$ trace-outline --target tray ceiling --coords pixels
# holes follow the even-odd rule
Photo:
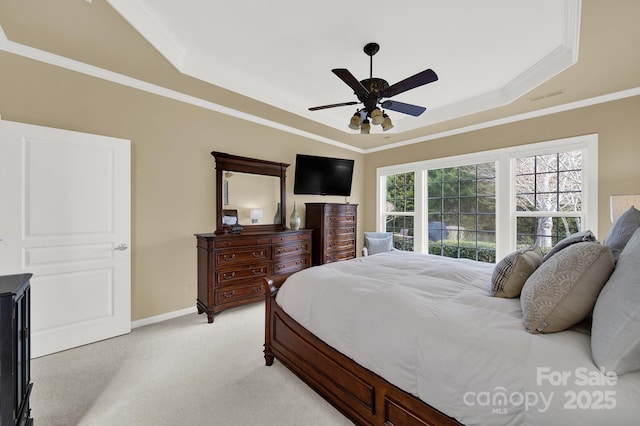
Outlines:
[[[356,108],[350,106],[311,112],[307,109],[312,106],[357,100],[352,90],[331,72],[331,68],[347,68],[359,79],[369,78],[369,57],[361,50],[366,43],[374,41],[380,44],[380,51],[373,59],[373,74],[392,84],[427,68],[435,70],[439,76],[438,81],[395,96],[394,100],[428,107],[419,118],[389,111],[395,127],[384,134],[402,133],[510,103],[576,62],[579,38],[580,2],[573,0],[541,0],[534,2],[519,0],[454,1],[410,0],[392,3],[373,0],[366,4],[333,0],[321,2],[303,2],[292,0],[267,2],[215,2],[204,0],[107,0],[110,4],[168,60],[181,72],[351,135],[359,132],[346,127]],[[383,133],[379,126],[372,126],[372,133]]]

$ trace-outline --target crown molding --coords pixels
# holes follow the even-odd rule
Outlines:
[[[433,134],[383,146],[363,150],[365,154],[391,149],[442,138],[474,131],[530,119],[581,108],[640,95],[640,86],[634,88],[612,93],[573,102],[524,113],[459,128]]]
[[[170,89],[78,61],[8,40],[0,25],[0,50],[45,63],[129,87],[207,109],[213,111],[268,127],[356,152],[363,153],[363,149],[355,147],[324,137],[273,121],[224,106]]]
[[[580,108],[593,105],[640,95],[640,86],[630,89],[534,111],[472,125],[372,148],[362,149],[331,139],[217,104],[209,101],[101,68],[14,42],[9,40],[0,25],[0,50],[45,63],[88,75],[108,81],[196,106],[299,136],[362,154],[377,152],[478,130]],[[474,109],[474,103],[482,104],[487,94],[468,100],[467,104],[468,112]],[[490,96],[504,100],[505,94],[500,90],[495,90]]]
[[[137,0],[106,0],[109,5],[121,15],[133,28],[142,29],[139,33],[143,37],[153,46],[177,69],[182,71],[186,54],[186,49],[177,40],[170,31],[168,31],[143,3]]]

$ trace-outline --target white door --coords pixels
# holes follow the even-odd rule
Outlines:
[[[32,272],[31,329],[33,358],[130,332],[131,279],[130,236],[130,141],[0,120],[0,240],[0,275]]]

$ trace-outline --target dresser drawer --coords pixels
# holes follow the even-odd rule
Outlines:
[[[273,255],[275,259],[295,254],[309,253],[311,241],[299,241],[301,242],[286,244],[288,245],[274,245],[273,250]]]
[[[270,246],[264,246],[262,247],[254,247],[239,249],[220,250],[216,254],[216,262],[217,266],[231,265],[248,261],[268,261],[271,257]]]
[[[345,228],[340,228],[328,229],[326,233],[325,240],[331,240],[349,238],[354,239],[356,234],[355,227],[347,227]]]
[[[295,258],[280,262],[274,263],[274,274],[288,274],[296,272],[304,269],[310,266],[309,263],[308,256],[303,258]]]
[[[216,271],[216,281],[220,286],[224,286],[239,280],[250,278],[261,278],[269,275],[269,266],[268,262],[263,264],[254,264],[244,267],[235,267],[234,269],[228,270]]]
[[[338,261],[353,259],[355,256],[355,254],[352,249],[347,251],[340,251],[329,253],[325,253],[324,259],[324,263],[330,263]]]
[[[325,214],[335,215],[344,214],[348,214],[353,215],[357,214],[357,205],[331,205],[329,204],[324,207]]]
[[[309,231],[305,233],[299,233],[284,235],[280,235],[272,237],[272,243],[276,244],[277,243],[284,243],[296,241],[311,241],[311,235]]]
[[[352,215],[342,215],[328,216],[330,215],[325,216],[325,223],[328,228],[337,227],[345,227],[351,225],[355,225],[356,221],[356,214]]]
[[[325,241],[325,250],[328,252],[339,250],[353,250],[355,246],[355,240],[351,237],[346,238],[338,238],[330,239]]]
[[[263,236],[258,237],[238,238],[231,239],[215,240],[214,247],[218,249],[224,248],[239,247],[253,247],[263,245],[267,245],[271,243],[271,238]]]
[[[264,295],[264,288],[261,281],[255,282],[249,282],[215,290],[215,304],[223,308],[225,304],[237,304],[241,301],[245,302],[249,299],[253,299],[260,300]]]

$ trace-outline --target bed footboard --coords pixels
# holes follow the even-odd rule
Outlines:
[[[267,287],[264,354],[266,365],[272,365],[275,357],[302,380],[351,420],[360,425],[396,425],[400,426],[427,425],[461,425],[457,421],[431,407],[412,395],[396,387],[372,372],[366,369],[320,340],[285,313],[275,300],[277,289],[271,280],[264,280]]]

